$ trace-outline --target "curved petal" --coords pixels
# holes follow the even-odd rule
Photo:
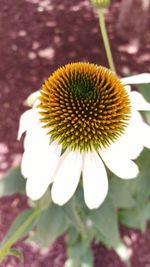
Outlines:
[[[57,204],[59,205],[63,205],[64,204],[71,198],[75,191],[79,182],[81,172],[82,164],[82,157],[80,153],[71,151],[66,151],[62,156],[60,165],[54,176],[54,181],[52,186],[52,190],[51,192],[53,201]]]
[[[101,151],[100,154],[103,160],[109,169],[116,175],[121,178],[126,179],[130,179],[136,177],[139,171],[138,167],[137,166],[132,160],[128,159],[121,154],[119,154],[114,151],[113,152],[108,149],[109,150]],[[122,152],[123,154],[123,151]]]
[[[32,151],[36,150],[38,144],[38,150],[40,146],[42,150],[43,145],[44,147],[47,146],[50,142],[50,135],[47,134],[48,130],[48,128],[43,128],[39,122],[38,124],[34,125],[34,127],[27,130],[26,135],[24,141],[24,147],[25,151],[30,151],[32,154]]]
[[[37,145],[37,149],[33,152],[31,153],[25,152],[24,156],[24,160],[22,163],[22,170],[27,176],[27,183],[26,188],[27,194],[32,200],[36,200],[42,197],[42,196],[45,192],[52,181],[53,175],[59,161],[61,150],[61,146],[58,145],[54,142],[50,144],[47,144],[47,146],[43,146],[42,148]]]
[[[38,98],[40,97],[40,90],[36,91],[30,94],[25,101],[25,104],[29,106],[30,107],[36,107],[39,103],[40,105],[40,102]]]
[[[101,205],[105,198],[107,194],[108,190],[108,182],[106,170],[102,161],[98,155],[97,153],[88,153],[84,155],[83,172],[83,180],[84,196],[85,202],[87,206],[91,209],[97,208]]]
[[[143,73],[141,74],[135,75],[128,77],[122,78],[121,80],[124,85],[127,84],[137,84],[150,83],[150,74],[148,73]]]
[[[17,139],[19,140],[24,132],[31,128],[38,123],[39,123],[39,116],[38,112],[36,108],[35,108],[28,110],[23,113],[20,118],[19,127]]]
[[[140,93],[136,91],[132,91],[130,94],[131,99],[131,103],[134,109],[137,110],[150,110],[150,103],[148,103]]]
[[[143,144],[143,134],[141,126],[142,121],[141,114],[140,116],[139,112],[133,112],[128,126],[125,131],[116,142],[112,143],[107,149],[100,150],[100,154],[103,150],[105,154],[105,151],[109,150],[109,153],[111,153],[114,155],[120,155],[126,158],[127,159],[136,159],[142,151],[144,147]]]

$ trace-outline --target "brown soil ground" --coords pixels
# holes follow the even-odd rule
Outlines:
[[[24,101],[30,93],[40,88],[43,81],[56,69],[60,66],[69,62],[80,61],[87,61],[107,66],[102,40],[99,32],[97,15],[92,9],[88,0],[1,0],[0,3],[0,103],[1,110],[0,115],[0,174],[1,176],[12,166],[16,165],[20,160],[22,149],[22,143],[16,141],[19,117],[23,111],[28,108],[24,105]],[[106,16],[110,40],[117,69],[119,75],[125,75],[129,73],[138,73],[146,71],[150,71],[148,64],[148,58],[149,48],[146,42],[141,43],[139,47],[135,47],[132,42],[126,42],[117,36],[115,27],[119,12],[120,4],[121,0],[113,0]],[[62,267],[66,257],[65,248],[65,239],[62,237],[46,250],[40,250],[36,244],[30,245],[21,242],[15,245],[23,251],[26,263],[22,264],[17,260],[12,257],[8,257],[0,267]],[[131,256],[132,267],[150,267],[150,225],[143,236],[140,232],[129,229],[121,228],[122,235],[130,250]],[[0,199],[0,240],[3,237],[15,216],[27,206],[26,198],[17,195]],[[113,251],[109,251],[101,245],[98,246],[94,245],[93,249],[95,257],[95,267],[125,267],[117,255]]]

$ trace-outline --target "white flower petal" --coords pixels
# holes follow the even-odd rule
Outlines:
[[[150,83],[150,74],[148,73],[144,73],[142,74],[135,75],[128,77],[122,78],[121,80],[124,85],[127,84],[137,84]]]
[[[19,140],[24,132],[31,128],[36,124],[39,122],[39,115],[37,109],[33,108],[35,109],[31,109],[23,113],[20,118],[19,127],[17,139]]]
[[[150,103],[148,103],[140,93],[135,91],[132,91],[130,94],[131,98],[131,102],[132,106],[135,110],[150,110]]]
[[[136,159],[142,151],[144,147],[143,144],[143,137],[142,139],[143,132],[141,127],[142,119],[141,114],[140,116],[139,112],[133,112],[128,126],[125,131],[116,142],[113,143],[106,149],[101,150],[100,153],[102,151],[109,150],[109,153],[121,155],[126,158],[129,159]],[[135,137],[136,135],[136,139]]]
[[[109,150],[101,151],[100,154],[101,156],[108,168],[115,174],[119,177],[125,179],[130,179],[136,177],[139,171],[138,167],[137,166],[132,160],[128,159],[121,154],[119,154],[114,151],[114,153],[108,149]],[[122,152],[123,154],[123,151]]]
[[[25,104],[29,106],[29,107],[33,107],[31,106],[36,107],[39,103],[40,105],[40,102],[38,98],[40,97],[40,91],[39,90],[35,92],[34,92],[28,96],[29,97],[25,100]]]
[[[87,206],[91,209],[97,208],[101,205],[105,198],[107,194],[108,190],[108,182],[106,170],[102,161],[98,155],[97,153],[88,153],[84,155],[83,174],[83,180],[84,196],[85,202]]]
[[[41,146],[41,150],[43,146],[47,146],[50,142],[50,135],[47,134],[48,130],[49,131],[47,128],[43,128],[41,124],[39,123],[37,123],[33,128],[29,129],[26,133],[25,139],[24,142],[24,147],[25,151],[30,151],[30,153],[35,150],[37,149],[37,144],[38,146],[38,150]]]
[[[43,146],[43,148],[39,147],[39,151],[38,149],[38,145],[37,143],[37,148],[31,156],[30,153],[26,152],[29,155],[24,154],[24,158],[26,156],[22,164],[22,170],[28,177],[27,182],[26,188],[27,194],[32,200],[36,200],[42,197],[42,196],[45,192],[52,181],[54,172],[55,172],[57,165],[59,161],[61,150],[61,146],[58,145],[54,142],[50,144],[47,144],[47,146]]]
[[[80,153],[71,151],[67,151],[62,155],[61,162],[55,175],[54,176],[54,181],[52,186],[52,190],[51,192],[53,201],[57,204],[59,205],[63,205],[64,204],[71,198],[75,191],[79,182],[81,172],[82,164],[82,157]]]

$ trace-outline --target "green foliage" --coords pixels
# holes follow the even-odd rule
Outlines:
[[[58,206],[52,203],[51,204],[48,209],[44,210],[40,215],[38,219],[37,226],[37,228],[33,239],[39,242],[41,246],[45,247],[52,243],[55,240],[67,230],[68,226],[67,220],[62,209]]]
[[[138,88],[147,101],[150,101],[150,84],[141,84],[136,86],[138,87]]]
[[[20,250],[12,248],[8,251],[7,255],[13,256],[17,257],[20,261],[22,263],[24,263],[24,255],[23,254]]]
[[[111,175],[111,178],[109,184],[109,196],[112,201],[112,202],[116,208],[127,208],[131,207],[135,205],[135,201],[132,194],[131,185],[130,180],[123,180],[119,178],[117,178],[113,175]]]
[[[148,200],[150,193],[150,150],[148,149],[144,149],[140,156],[136,161],[140,169],[140,172],[137,178],[132,181],[131,182],[132,187],[134,188],[134,192],[133,192],[136,198],[136,200],[138,203],[145,202],[145,200],[149,201]]]
[[[4,239],[3,243],[6,243],[13,235],[23,224],[26,220],[30,218],[35,211],[33,210],[28,209],[24,211],[18,215],[12,224],[7,233]],[[19,235],[16,237],[19,239],[23,237],[28,234],[29,231],[33,229],[36,223],[36,221],[34,217],[33,220],[30,221],[30,225],[29,223],[28,226],[23,229],[23,231],[20,231]]]
[[[25,185],[26,181],[22,175],[20,169],[20,167],[16,167],[8,171],[1,181],[0,182],[0,195],[1,197],[4,196],[13,194],[17,192],[21,193],[25,193]]]
[[[93,265],[93,257],[92,252],[90,248],[90,245],[86,242],[87,241],[83,239],[82,240],[80,235],[78,235],[78,237],[74,243],[70,242],[70,233],[71,233],[71,240],[72,238],[72,230],[71,232],[69,230],[68,236],[68,240],[67,253],[68,259],[65,264],[65,267],[78,267],[76,266],[85,267],[92,267]]]
[[[137,85],[137,86],[139,90],[147,101],[150,102],[150,84],[139,84],[141,85]],[[150,112],[148,111],[143,111],[142,113],[144,114],[144,118],[145,116],[147,121],[150,125]]]
[[[139,173],[138,177],[130,181],[129,180],[130,185],[130,189],[134,198],[136,205],[130,208],[124,209],[120,211],[119,212],[119,217],[121,222],[129,227],[140,229],[144,231],[146,227],[147,220],[150,219],[150,204],[149,200],[150,190],[150,167],[149,169],[150,161],[150,152],[148,149],[144,149],[144,150],[140,156],[136,161],[140,169],[140,173]]]
[[[43,197],[38,200],[39,201],[34,201],[34,204],[37,204],[40,209],[43,210],[47,209],[50,205],[52,200],[51,199],[50,188],[48,188],[44,195],[42,196]]]
[[[97,233],[95,237],[100,240],[104,242],[108,247],[113,247],[117,246],[118,243],[120,243],[120,238],[118,228],[118,223],[117,210],[113,205],[111,200],[107,197],[103,204],[98,209],[89,211],[88,216],[91,220],[92,221]]]
[[[19,251],[17,254],[17,251],[11,249],[11,246],[18,240],[23,237],[27,235],[30,230],[32,230],[36,223],[36,220],[40,212],[40,210],[36,210],[27,210],[18,215],[17,217],[8,231],[1,245],[0,252],[0,263],[6,255],[9,255],[13,253],[15,256],[22,257],[20,256],[19,255]]]
[[[120,211],[120,221],[127,226],[133,228],[139,229],[144,232],[146,227],[147,221],[150,217],[150,203],[146,202],[141,205],[141,206],[137,204],[135,208],[127,209],[129,210],[124,210]]]
[[[85,235],[84,230],[85,226],[81,218],[85,216],[85,212],[83,208],[83,207],[81,202],[81,207],[78,206],[80,197],[81,196],[78,192],[75,198],[74,196],[67,204],[60,208],[64,209],[63,210],[66,216],[69,221],[71,226],[73,225],[79,233],[83,233],[81,234]],[[79,196],[79,200],[78,198]]]

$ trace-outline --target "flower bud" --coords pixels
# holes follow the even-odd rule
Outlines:
[[[110,3],[110,0],[91,0],[92,5],[96,8],[98,9],[107,8]]]

